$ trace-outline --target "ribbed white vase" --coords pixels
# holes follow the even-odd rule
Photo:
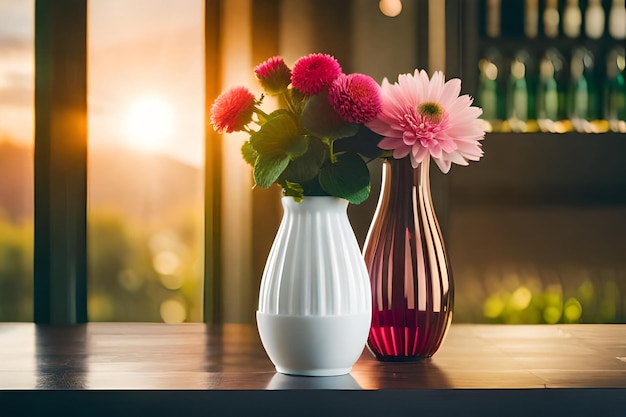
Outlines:
[[[365,347],[371,321],[371,292],[368,274],[360,249],[347,215],[348,201],[332,197],[306,197],[299,203],[288,197],[282,197],[284,214],[266,263],[261,283],[257,316],[257,324],[263,346],[278,372],[289,374],[315,376],[328,376],[348,374]]]

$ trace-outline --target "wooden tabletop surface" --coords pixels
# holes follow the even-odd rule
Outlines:
[[[380,363],[366,349],[350,374],[338,377],[296,377],[276,374],[262,347],[255,326],[242,324],[212,325],[199,324],[95,323],[66,327],[38,326],[28,323],[0,323],[0,395],[57,390],[112,390],[116,391],[189,390],[202,392],[290,390],[303,391],[368,391],[411,392],[475,390],[490,392],[518,390],[522,392],[567,391],[572,404],[592,392],[599,404],[612,407],[615,400],[626,409],[626,325],[474,325],[454,324],[438,353],[431,359],[413,363]]]

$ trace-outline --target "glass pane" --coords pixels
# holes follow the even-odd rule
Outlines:
[[[89,280],[88,312],[90,321],[202,321],[204,147],[203,1],[151,0],[101,0],[89,2],[88,74],[89,92],[88,244]]]
[[[34,76],[34,2],[21,0],[0,0],[0,321],[33,321],[32,291],[33,287],[33,194]]]

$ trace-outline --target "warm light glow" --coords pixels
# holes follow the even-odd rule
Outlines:
[[[402,5],[401,0],[380,0],[379,4],[379,8],[382,13],[386,16],[391,17],[396,17],[401,13],[402,9]]]
[[[170,275],[175,273],[178,268],[180,264],[180,260],[177,254],[172,251],[163,250],[156,254],[153,259],[153,266],[156,271],[160,274],[165,275]]]
[[[532,293],[526,286],[521,286],[512,293],[511,299],[511,303],[513,308],[519,311],[526,309],[530,303],[532,297]]]
[[[131,146],[150,151],[161,149],[167,140],[173,136],[174,132],[174,112],[171,106],[164,100],[156,96],[142,96],[133,101],[129,107],[126,116],[126,134]]]
[[[175,299],[169,299],[161,303],[160,308],[160,312],[162,320],[166,323],[181,323],[185,320],[187,313],[185,304],[181,300]]]
[[[483,312],[484,316],[491,319],[495,319],[501,315],[503,311],[505,306],[502,300],[499,295],[493,295],[487,299],[484,303],[483,308]]]
[[[560,319],[562,313],[560,308],[556,306],[549,306],[543,310],[543,317],[547,324],[553,324],[557,323]]]
[[[565,318],[568,322],[577,322],[580,318],[582,314],[582,306],[580,302],[575,298],[571,298],[566,301],[563,314]]]

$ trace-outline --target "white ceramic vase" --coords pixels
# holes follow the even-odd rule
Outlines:
[[[282,197],[282,203],[284,211],[282,220],[267,260],[261,283],[257,316],[257,324],[263,346],[278,372],[291,375],[328,376],[348,374],[365,347],[371,321],[371,293],[368,272],[347,215],[348,201],[332,197],[305,197],[301,203],[290,197]]]

